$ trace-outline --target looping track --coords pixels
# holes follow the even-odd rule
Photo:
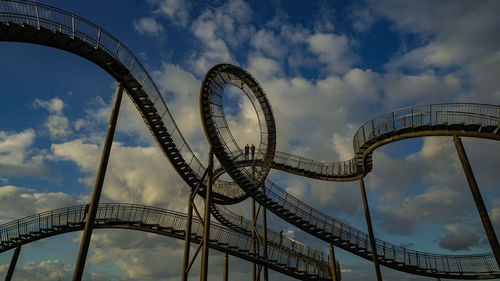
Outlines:
[[[412,107],[388,113],[367,122],[356,132],[353,142],[355,158],[340,162],[323,162],[274,151],[272,127],[267,127],[266,145],[257,151],[263,155],[254,163],[254,167],[263,171],[254,173],[245,161],[240,160],[241,154],[235,154],[240,148],[229,146],[232,142],[215,127],[206,126],[206,133],[222,166],[236,183],[218,181],[214,189],[214,204],[231,204],[239,202],[251,196],[273,213],[308,233],[366,259],[371,260],[371,248],[368,235],[328,216],[295,198],[266,178],[263,187],[259,188],[267,173],[268,167],[312,178],[335,181],[348,181],[362,178],[373,168],[371,154],[376,148],[388,143],[408,138],[430,136],[465,136],[500,140],[499,129],[499,106],[472,104],[438,104]],[[68,51],[91,61],[106,71],[122,84],[133,101],[162,151],[188,185],[193,188],[198,185],[206,169],[192,151],[180,132],[155,84],[137,58],[117,39],[96,25],[82,18],[57,8],[22,0],[1,0],[0,5],[0,41],[26,42],[48,46]],[[500,271],[492,254],[459,256],[434,254],[410,250],[376,239],[379,264],[398,270],[414,274],[445,278],[468,279],[500,278]],[[265,124],[274,124],[270,110],[263,108]],[[201,104],[202,115],[210,112],[208,104]],[[206,188],[201,182],[200,195],[204,195]],[[228,76],[224,83],[231,84],[234,79]],[[219,142],[214,142],[216,134],[223,136]],[[224,215],[220,213],[214,215],[220,218]],[[204,123],[210,117],[205,114]]]

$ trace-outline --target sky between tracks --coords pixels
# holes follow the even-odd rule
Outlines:
[[[322,160],[346,160],[352,157],[352,136],[363,123],[380,114],[406,106],[442,102],[470,102],[500,104],[500,38],[500,3],[496,1],[412,1],[397,3],[390,1],[250,1],[221,1],[193,2],[178,0],[124,1],[51,1],[47,3],[77,14],[101,26],[123,42],[135,53],[153,77],[182,132],[193,149],[205,160],[207,146],[200,122],[198,106],[199,86],[204,74],[212,65],[225,62],[239,65],[255,76],[267,93],[277,120],[278,150]],[[111,77],[90,63],[73,55],[46,47],[2,42],[0,46],[2,89],[0,128],[0,223],[54,208],[88,202],[108,121],[115,85]],[[477,253],[490,251],[462,171],[450,138],[426,138],[389,145],[374,152],[374,169],[366,181],[376,237],[417,250],[444,253]],[[185,211],[187,188],[160,152],[131,101],[125,97],[101,202],[132,202]],[[179,280],[183,243],[168,238],[123,231],[95,231],[87,271],[89,280]],[[360,229],[366,230],[357,183],[326,183],[275,172],[272,178],[291,193],[335,218],[339,218]],[[79,234],[69,234],[34,243],[23,248],[15,275],[26,279],[53,280],[70,278],[79,244]],[[491,141],[465,139],[465,144],[494,225],[500,230],[500,204],[497,179],[500,145]],[[253,141],[255,115],[237,95],[227,103],[233,125],[230,130],[240,139]],[[373,280],[372,264],[338,249],[344,280]],[[272,216],[273,229],[284,229],[290,236],[324,250],[327,246]],[[230,262],[231,278],[249,280],[251,265],[233,258]],[[212,252],[210,275],[214,280],[220,278],[222,255]],[[383,274],[387,280],[406,280],[413,277],[385,269]],[[0,271],[5,274],[10,255],[6,253],[0,256]],[[232,208],[248,215],[249,202]],[[276,273],[274,279],[290,280]],[[199,274],[196,267],[191,276]]]

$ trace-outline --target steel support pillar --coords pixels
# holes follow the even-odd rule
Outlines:
[[[188,280],[188,276],[189,270],[188,271],[190,252],[191,236],[192,220],[193,204],[192,206],[193,189],[189,192],[188,205],[188,210],[186,226],[185,233],[185,241],[184,256],[183,260],[182,277],[182,281],[186,281]]]
[[[73,281],[80,281],[82,277],[88,252],[88,250],[92,234],[93,224],[95,220],[103,184],[105,176],[110,153],[119,113],[120,106],[123,93],[123,84],[118,83],[115,95],[114,103],[104,144],[99,167],[93,192],[87,216],[87,220],[85,226],[73,276]]]
[[[267,263],[267,222],[266,209],[263,205],[262,208],[262,224],[263,224],[262,228],[262,233],[263,249],[264,253],[263,254],[265,260]],[[263,266],[263,271],[264,269],[263,276],[264,281],[269,281],[268,276],[268,268],[267,266]],[[265,188],[263,185],[263,189],[265,190]]]
[[[340,281],[339,276],[339,275],[337,272],[336,262],[334,248],[332,243],[329,243],[330,259],[330,263],[332,274],[332,280],[335,281]]]
[[[382,281],[382,280],[379,263],[378,264],[378,259],[376,247],[376,243],[373,231],[372,225],[369,208],[367,200],[366,192],[363,178],[361,178],[360,181],[360,186],[363,202],[367,224],[368,231],[369,233],[370,243],[372,250],[372,256],[375,268],[376,275],[377,279],[377,281]]]
[[[256,219],[257,221],[256,214],[256,204],[254,199],[252,198],[251,202],[252,216],[252,251],[255,255],[257,252],[257,234],[255,229],[256,227]],[[254,261],[254,263],[252,263],[252,281],[257,281],[258,278],[257,273],[257,265]]]
[[[224,259],[223,276],[223,281],[228,281],[228,254],[226,251],[224,254]]]
[[[208,271],[208,261],[209,247],[208,247],[210,236],[209,237],[210,229],[210,219],[211,213],[210,215],[209,207],[211,203],[211,198],[213,178],[213,169],[214,155],[213,148],[214,147],[210,146],[209,158],[208,169],[208,175],[207,173],[208,178],[207,183],[205,203],[204,216],[204,227],[203,238],[202,259],[200,281],[207,281]]]
[[[10,263],[7,274],[5,278],[5,281],[10,281],[13,275],[15,268],[16,267],[18,258],[21,250],[21,246],[17,246],[15,250]]]
[[[473,173],[472,169],[461,140],[457,135],[453,135],[454,142],[461,162],[472,194],[477,208],[486,233],[488,239],[496,260],[498,266],[500,267],[500,246],[489,216],[483,200],[477,183]]]

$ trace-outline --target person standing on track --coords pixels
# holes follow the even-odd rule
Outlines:
[[[245,156],[245,160],[248,160],[249,156],[249,148],[248,144],[246,144],[244,150]]]

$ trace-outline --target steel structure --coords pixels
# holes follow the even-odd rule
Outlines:
[[[207,193],[207,184],[203,179],[207,169],[195,155],[180,132],[153,80],[136,57],[120,41],[98,26],[69,12],[35,2],[19,0],[1,0],[0,5],[0,41],[26,42],[49,46],[68,51],[91,61],[109,73],[124,89],[136,106],[162,151],[191,189],[202,197],[210,197],[209,208],[218,220],[230,227],[236,227],[233,220],[213,204],[233,204],[251,197],[268,210],[297,227],[327,242],[368,260],[373,260],[377,268],[378,264],[409,273],[440,278],[471,279],[500,278],[500,270],[493,253],[474,255],[446,255],[410,250],[373,237],[368,207],[365,203],[369,235],[315,209],[291,195],[268,179],[267,174],[271,168],[317,179],[335,181],[360,181],[362,194],[365,198],[363,178],[373,168],[372,153],[376,148],[389,143],[409,138],[430,136],[473,137],[500,140],[499,127],[500,107],[495,105],[473,104],[440,104],[417,106],[391,112],[368,121],[355,134],[353,144],[355,155],[353,159],[339,162],[324,162],[275,151],[276,139],[274,120],[271,107],[263,90],[254,78],[244,70],[232,65],[217,65],[207,73],[201,87],[200,110],[206,135],[214,154],[213,191]],[[255,159],[246,159],[238,144],[234,140],[225,120],[222,102],[226,84],[238,87],[251,100],[259,118],[261,139],[255,154]],[[228,173],[235,182],[227,182],[216,178],[223,172]],[[473,185],[470,172],[464,163],[465,171],[473,192],[480,193]],[[494,254],[499,255],[498,242],[491,242]],[[475,200],[482,216],[487,215],[482,210],[481,201]],[[209,244],[212,227],[203,240]]]
[[[331,280],[331,275],[328,256],[316,254],[314,258],[302,259],[295,258],[299,252],[292,249],[290,240],[285,238],[287,242],[281,245],[277,243],[270,243],[267,260],[263,255],[253,255],[251,251],[252,243],[251,235],[236,232],[218,223],[211,223],[211,240],[208,246],[213,249],[256,263],[265,265],[272,269],[292,277],[303,280]],[[93,224],[95,229],[108,228],[115,228],[136,230],[148,232],[180,239],[184,239],[187,215],[182,213],[159,208],[135,204],[113,203],[114,204],[99,204]],[[57,209],[36,214],[7,223],[0,226],[0,253],[28,243],[49,237],[70,232],[83,230],[87,219],[86,205],[81,205]],[[203,234],[203,224],[195,217],[193,220],[191,236],[194,243],[201,243]],[[317,253],[320,251],[303,245],[302,251],[309,251]]]

